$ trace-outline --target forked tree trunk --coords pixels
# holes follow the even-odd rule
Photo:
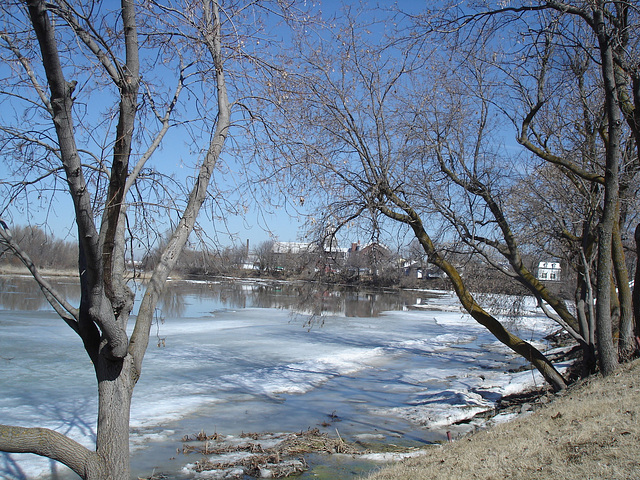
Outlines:
[[[83,177],[79,154],[75,142],[72,111],[74,86],[66,81],[58,53],[56,36],[48,15],[48,5],[41,0],[30,0],[28,4],[30,16],[41,47],[43,62],[51,91],[51,110],[70,193],[73,198],[79,235],[81,294],[80,309],[74,309],[62,303],[55,309],[80,336],[93,363],[98,384],[98,410],[96,448],[94,452],[56,431],[0,425],[0,451],[15,453],[34,453],[64,463],[82,478],[93,480],[128,480],[130,476],[129,443],[129,421],[132,393],[141,371],[154,311],[166,280],[193,229],[230,127],[230,108],[224,76],[221,46],[221,26],[216,0],[203,3],[204,26],[198,26],[215,67],[218,107],[217,123],[198,176],[189,194],[187,204],[164,252],[159,267],[155,270],[139,311],[131,339],[127,339],[126,326],[133,303],[133,295],[124,282],[124,199],[127,187],[128,164],[136,107],[137,49],[134,8],[132,0],[122,0],[123,24],[127,42],[127,61],[133,64],[124,69],[124,83],[118,85],[124,96],[120,111],[123,122],[119,123],[107,203],[99,235],[95,226],[91,194]],[[80,38],[86,33],[70,19]],[[46,296],[55,308],[55,297]],[[133,72],[134,79],[125,78]]]

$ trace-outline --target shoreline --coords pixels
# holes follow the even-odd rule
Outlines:
[[[515,409],[522,409],[511,420],[493,425],[432,450],[427,449],[424,455],[383,466],[376,472],[362,478],[367,480],[446,479],[474,478],[487,480],[501,478],[536,479],[562,478],[569,480],[583,480],[587,478],[627,479],[636,478],[640,469],[640,367],[640,359],[621,366],[615,374],[603,378],[598,374],[575,382],[564,391],[557,394],[545,394],[516,403]]]
[[[73,277],[78,278],[79,274],[77,270],[71,269],[64,269],[38,268],[38,272],[44,277]],[[0,267],[0,275],[8,276],[12,275],[19,276],[31,276],[30,271],[24,266],[18,266],[4,265]]]

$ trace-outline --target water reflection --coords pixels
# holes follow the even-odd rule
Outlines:
[[[33,311],[51,308],[45,298],[36,282],[33,278],[25,276],[0,276],[0,306],[9,310],[16,310]],[[61,277],[48,279],[52,286],[72,304],[78,304],[80,299],[80,288],[78,279]]]
[[[222,282],[169,282],[161,300],[161,306],[164,315],[174,317],[183,316],[186,310],[186,297],[192,295],[218,303],[223,308],[275,308],[288,309],[298,313],[314,316],[333,315],[343,315],[349,317],[376,317],[383,311],[403,310],[420,303],[425,304],[437,294],[423,291],[377,291],[361,289],[353,287],[333,286],[310,283],[260,282],[241,280],[231,280]]]
[[[310,283],[291,283],[230,279],[222,281],[201,282],[181,281],[169,281],[159,303],[164,316],[179,317],[185,314],[189,299],[194,297],[219,304],[221,308],[280,308],[315,317],[326,315],[343,315],[349,317],[374,317],[385,311],[403,310],[417,304],[426,303],[436,294],[422,291],[409,291],[369,290],[352,287],[335,286]],[[0,307],[11,310],[38,310],[50,308],[35,281],[29,277],[3,276],[0,280]],[[49,281],[70,303],[77,305],[80,299],[79,280],[72,278],[54,278]],[[140,298],[145,286],[136,283],[137,297]]]

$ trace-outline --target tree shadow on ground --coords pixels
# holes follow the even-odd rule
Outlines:
[[[64,405],[44,403],[35,398],[31,400],[27,398],[24,403],[33,406],[34,414],[41,418],[47,418],[48,427],[61,433],[70,436],[84,444],[88,441],[95,444],[96,434],[94,426],[86,419],[95,419],[95,402],[90,399],[77,400]],[[35,463],[33,459],[41,459],[37,461],[42,472],[37,472],[39,476],[53,480],[64,480],[78,478],[67,467],[53,460],[31,454],[13,454],[0,452],[0,477],[4,480],[29,480],[33,475],[25,466],[29,463]]]

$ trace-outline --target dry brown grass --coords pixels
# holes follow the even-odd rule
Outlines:
[[[78,277],[79,275],[77,270],[66,268],[62,269],[48,268],[39,269],[40,274],[46,277]],[[0,275],[26,275],[30,276],[31,275],[28,269],[22,265],[0,265]]]
[[[531,414],[461,439],[443,447],[435,447],[425,456],[408,460],[382,469],[368,477],[368,480],[385,480],[508,479],[552,479],[575,480],[598,479],[640,479],[640,359],[622,367],[616,374],[606,378],[597,377],[573,386],[563,395],[559,396],[551,403]]]
[[[219,434],[207,435],[203,430],[196,435],[183,437],[183,454],[201,453],[206,458],[196,461],[191,468],[197,473],[206,472],[202,477],[221,478],[244,478],[248,476],[256,478],[283,478],[302,473],[309,469],[304,457],[307,453],[317,453],[358,455],[366,452],[354,445],[344,442],[336,430],[337,437],[332,437],[316,428],[294,433],[243,433],[238,441],[237,437],[228,437]],[[153,480],[152,476],[147,480]]]

